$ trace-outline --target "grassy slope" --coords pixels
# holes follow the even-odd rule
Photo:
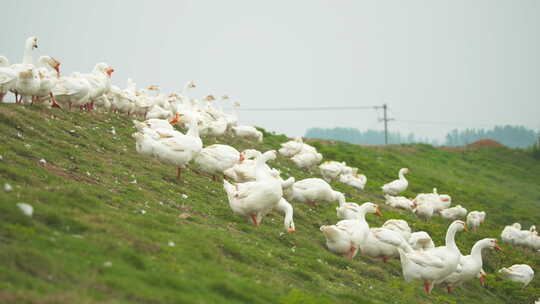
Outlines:
[[[350,262],[327,251],[318,226],[336,222],[335,205],[326,205],[314,210],[304,205],[295,205],[296,234],[283,234],[282,216],[274,212],[264,220],[262,227],[256,229],[230,211],[222,185],[187,170],[181,183],[174,179],[174,170],[136,154],[131,134],[133,130],[130,118],[108,114],[53,111],[39,107],[25,107],[0,104],[0,183],[8,182],[15,187],[12,192],[0,191],[0,303],[208,303],[219,302],[242,303],[489,303],[530,303],[540,295],[539,278],[524,290],[493,275],[495,269],[517,263],[527,263],[536,268],[540,263],[539,256],[504,246],[504,253],[485,252],[485,270],[490,273],[487,288],[481,288],[476,281],[450,295],[438,289],[430,296],[424,295],[419,283],[407,284],[402,281],[398,260],[385,264],[361,256]],[[382,205],[383,217],[368,216],[368,220],[374,227],[391,218],[405,218],[414,230],[427,230],[440,245],[449,222],[438,217],[425,224],[407,213],[392,209],[382,204],[379,185],[394,178],[399,168],[406,166],[412,169],[407,195],[430,191],[435,185],[441,193],[451,193],[454,204],[460,203],[470,210],[487,210],[487,220],[480,233],[459,233],[457,239],[462,252],[468,252],[475,241],[488,236],[497,237],[505,224],[519,221],[525,226],[540,222],[540,163],[521,151],[503,148],[469,150],[464,153],[450,152],[423,145],[412,145],[381,148],[312,141],[328,159],[343,160],[358,168],[369,177],[366,191],[361,192],[337,183],[332,186],[346,193],[348,201],[363,202],[368,200]],[[286,137],[266,134],[264,144],[255,144],[230,138],[221,139],[240,149],[252,147],[262,150],[279,147]],[[282,158],[272,164],[284,173],[300,179],[310,176]],[[18,202],[28,202],[35,207],[34,218],[24,217],[14,205]],[[44,167],[38,163],[41,157],[48,161]],[[169,241],[175,242],[176,246],[168,246]],[[109,131],[115,127],[116,136]]]

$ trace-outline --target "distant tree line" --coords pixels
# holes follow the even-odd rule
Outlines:
[[[455,129],[450,132],[446,135],[445,145],[450,146],[460,146],[469,144],[481,139],[488,138],[499,142],[510,147],[530,147],[537,141],[538,135],[536,131],[520,126],[513,126],[508,125],[504,126],[496,126],[492,129],[484,130],[486,129],[467,129],[459,131]]]
[[[343,141],[358,144],[368,144],[379,145],[384,144],[384,131],[372,130],[361,131],[354,128],[342,128],[338,127],[336,128],[311,128],[306,131],[305,137],[314,138]],[[436,145],[438,144],[436,140],[425,138],[418,138],[412,133],[405,135],[398,132],[389,132],[388,137],[388,142],[391,144],[414,143],[426,143]]]
[[[433,145],[460,146],[466,145],[474,142],[478,140],[487,138],[495,140],[509,147],[530,147],[537,141],[538,135],[536,131],[520,126],[508,126],[497,126],[492,129],[470,129],[460,130],[454,129],[447,134],[443,143],[439,143],[437,140],[426,138],[416,137],[413,133],[405,134],[398,132],[389,132],[388,137],[389,144],[418,143],[425,143]],[[342,141],[359,144],[368,144],[379,145],[384,144],[384,131],[376,130],[369,130],[363,131],[353,128],[309,128],[304,136],[311,138],[316,138]]]

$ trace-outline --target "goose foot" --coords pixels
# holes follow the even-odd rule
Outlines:
[[[53,95],[51,91],[50,95],[52,103],[52,107],[51,105],[52,108],[57,108],[62,109],[61,107],[56,101],[55,97]]]

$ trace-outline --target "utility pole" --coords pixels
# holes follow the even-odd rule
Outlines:
[[[379,119],[379,121],[384,121],[384,125],[385,141],[385,145],[389,144],[388,143],[388,121],[395,120],[387,117],[387,108],[388,110],[387,104],[383,104],[382,106],[376,106],[377,109],[382,108],[383,110],[383,119]]]

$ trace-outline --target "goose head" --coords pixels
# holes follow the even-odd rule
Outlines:
[[[361,210],[365,213],[373,213],[377,215],[378,216],[382,216],[382,214],[377,204],[371,203],[372,202],[367,202],[363,204],[358,208]]]
[[[29,49],[33,49],[38,48],[37,39],[37,37],[33,36],[26,39],[25,46]]]
[[[463,231],[467,232],[468,231],[467,226],[465,222],[460,220],[455,220],[450,226],[450,228],[456,229],[456,231]]]
[[[110,79],[112,74],[115,70],[112,68],[106,63],[99,63],[95,65],[94,72],[102,73],[107,75]]]
[[[407,174],[411,172],[412,171],[408,168],[402,168],[401,170],[400,168],[399,174]]]
[[[47,65],[56,70],[57,74],[60,75],[60,65],[61,63],[57,60],[50,56],[41,56],[38,60],[39,63],[43,65]]]
[[[4,56],[0,56],[0,67],[8,67],[10,64],[9,60]]]
[[[498,245],[498,240],[494,238],[488,238],[486,239],[482,240],[487,242],[487,244],[488,248],[493,249],[500,251],[504,250]]]

